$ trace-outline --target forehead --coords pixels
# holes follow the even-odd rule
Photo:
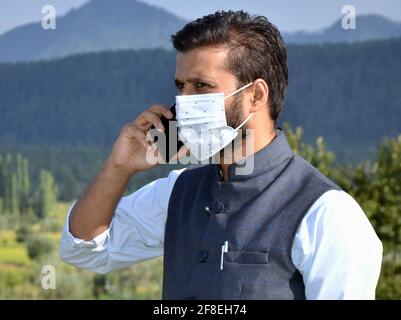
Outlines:
[[[228,49],[215,47],[208,47],[204,48],[197,48],[184,53],[180,52],[177,53],[176,66],[176,78],[182,81],[189,78],[195,77],[208,78],[214,80],[222,80],[227,77],[233,78],[233,76],[226,67],[224,63]]]

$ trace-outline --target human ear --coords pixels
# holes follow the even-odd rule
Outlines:
[[[269,95],[269,89],[267,84],[265,80],[261,79],[256,79],[258,80],[255,80],[253,85],[251,88],[251,107],[249,111],[251,114],[251,112],[255,112],[262,108],[267,107]]]

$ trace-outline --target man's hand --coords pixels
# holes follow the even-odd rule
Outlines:
[[[129,180],[134,173],[149,169],[157,164],[157,162],[149,162],[147,158],[147,152],[151,150],[153,153],[157,153],[155,144],[151,145],[146,138],[147,133],[152,126],[161,131],[165,130],[159,117],[164,116],[169,120],[174,116],[166,106],[158,105],[154,105],[139,115],[136,120],[124,126],[113,146],[111,153],[100,171],[92,182],[81,195],[79,201],[75,204],[70,217],[70,230],[73,235],[84,240],[88,240],[92,239],[107,229],[112,219],[117,203],[121,198],[127,185]],[[175,157],[178,158],[186,154],[187,149],[183,146]]]
[[[150,163],[147,161],[146,152],[150,150],[152,147],[146,137],[148,131],[152,125],[159,131],[164,131],[165,129],[160,119],[161,115],[170,120],[173,116],[172,112],[166,106],[160,105],[154,105],[143,112],[132,122],[125,125],[121,131],[113,147],[112,152],[108,160],[110,165],[125,171],[129,174],[131,174],[149,169],[156,165],[155,163]]]

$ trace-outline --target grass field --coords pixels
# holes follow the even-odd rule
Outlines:
[[[162,269],[162,258],[147,261],[123,270],[113,271],[106,276],[102,276],[67,265],[60,260],[57,253],[62,229],[66,215],[71,203],[58,203],[51,213],[39,222],[33,224],[28,227],[34,235],[49,239],[55,245],[51,252],[39,260],[33,260],[28,256],[27,243],[17,242],[16,230],[0,230],[0,299],[130,299],[161,299]],[[57,275],[57,290],[49,291],[43,290],[41,286],[41,268],[46,264],[54,265]],[[96,288],[96,283],[105,283],[104,287]]]
[[[33,298],[37,297],[39,290],[35,281],[40,278],[36,275],[38,267],[37,262],[30,258],[26,247],[26,243],[17,242],[16,230],[1,229],[0,232],[0,297],[4,299],[11,298]],[[52,242],[57,243],[56,248],[60,240],[60,233],[69,205],[68,203],[57,203],[53,211],[42,221],[29,226],[33,234],[50,239]],[[25,294],[25,288],[28,288],[29,294]]]
[[[27,251],[24,245],[19,244],[15,244],[8,246],[4,247],[0,247],[0,264],[6,264],[21,265],[23,266],[28,265],[32,262],[31,261],[27,253]]]

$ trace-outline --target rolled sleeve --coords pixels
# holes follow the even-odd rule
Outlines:
[[[100,273],[106,273],[110,271],[127,267],[133,264],[163,255],[165,225],[167,216],[168,202],[175,182],[181,172],[185,169],[171,171],[167,177],[156,180],[144,186],[128,196],[122,197],[118,203],[112,220],[107,230],[103,232],[90,241],[85,241],[73,236],[69,229],[69,217],[75,202],[69,208],[62,233],[59,251],[60,258],[65,262],[84,269],[88,269]]]
[[[105,273],[109,271],[107,267],[108,256],[108,240],[110,236],[110,231],[113,225],[113,220],[108,229],[103,232],[91,240],[87,241],[81,239],[73,236],[69,228],[69,220],[71,212],[76,202],[76,200],[69,209],[67,215],[64,225],[61,238],[59,250],[59,255],[62,260],[67,263],[81,268],[91,270],[100,273]]]

